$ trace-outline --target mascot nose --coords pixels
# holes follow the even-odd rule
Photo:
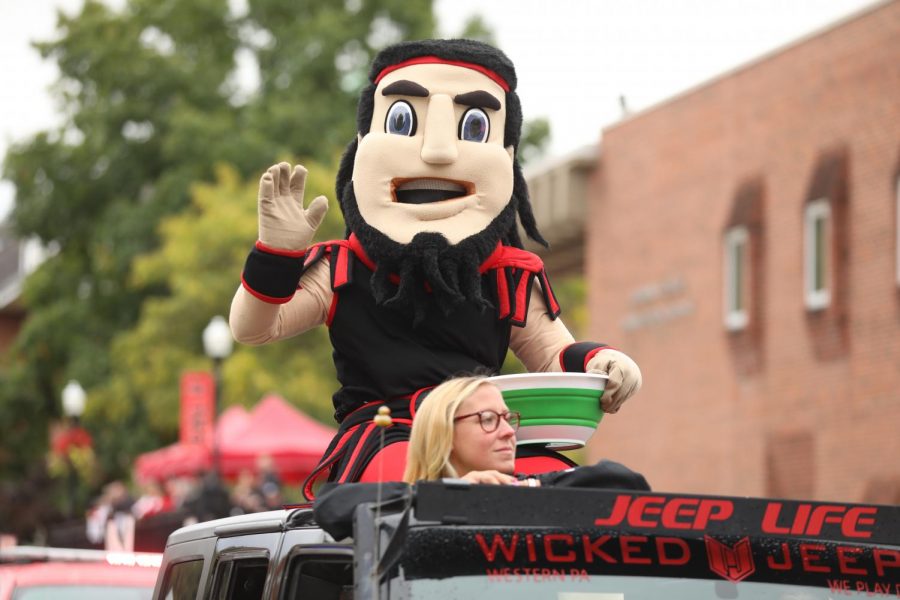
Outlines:
[[[456,122],[453,100],[446,94],[434,94],[430,98],[424,126],[424,141],[422,146],[421,155],[422,160],[431,164],[451,164],[458,158]]]

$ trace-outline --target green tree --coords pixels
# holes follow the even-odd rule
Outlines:
[[[180,376],[187,370],[209,370],[209,359],[203,355],[201,332],[213,314],[227,314],[246,253],[256,239],[256,181],[243,182],[233,167],[220,166],[214,183],[194,185],[191,205],[181,213],[165,218],[160,227],[160,248],[136,259],[131,284],[137,287],[166,287],[170,294],[145,300],[135,326],[113,338],[110,377],[94,389],[86,421],[96,424],[98,455],[108,461],[107,470],[127,468],[134,453],[173,441],[178,431]],[[234,353],[223,364],[223,407],[233,404],[251,405],[267,392],[278,392],[310,414],[324,421],[331,420],[331,396],[335,381],[326,329],[320,327],[302,336],[264,347],[236,346]],[[310,172],[307,182],[307,196],[330,195],[336,168],[303,160]],[[341,236],[344,226],[339,210],[330,210],[316,237],[323,240]],[[105,423],[143,423],[142,435],[135,436],[135,429],[98,427]]]
[[[367,81],[368,69],[376,52],[387,45],[404,40],[431,37],[434,26],[430,0],[349,0],[338,2],[292,2],[288,0],[250,0],[248,14],[240,22],[240,32],[246,46],[254,51],[261,73],[259,99],[248,107],[247,125],[270,144],[278,155],[314,156],[326,161],[335,147],[344,147],[356,134],[355,115],[359,92]]]
[[[545,154],[551,138],[551,128],[549,120],[545,117],[539,117],[524,121],[522,134],[517,153],[518,159],[523,166],[540,158]],[[492,25],[484,19],[482,15],[476,13],[469,16],[466,20],[461,31],[454,37],[476,40],[496,46],[499,46]],[[510,57],[514,62],[516,57]]]
[[[545,154],[551,138],[551,126],[549,120],[545,117],[538,117],[524,122],[521,140],[518,155],[519,159],[523,165],[538,159]]]
[[[146,431],[145,396],[134,398],[136,381],[110,377],[126,354],[116,334],[130,331],[142,314],[168,315],[158,305],[172,294],[173,281],[134,270],[135,259],[158,248],[160,221],[188,207],[192,184],[213,181],[215,164],[231,164],[239,180],[253,180],[280,156],[305,155],[328,163],[353,134],[355,98],[371,55],[383,44],[404,37],[428,37],[433,26],[430,0],[350,0],[338,3],[249,0],[247,15],[230,14],[228,0],[198,0],[160,3],[155,0],[128,0],[122,10],[113,10],[96,0],[87,0],[77,16],[58,15],[58,38],[37,45],[44,58],[58,64],[61,74],[55,94],[67,117],[63,125],[14,146],[4,160],[3,175],[17,187],[13,223],[19,235],[36,236],[57,251],[26,281],[22,299],[29,316],[0,372],[0,438],[21,440],[14,453],[0,453],[0,476],[21,478],[46,448],[47,420],[59,416],[59,391],[67,378],[79,379],[89,391],[89,405],[96,394],[122,394],[120,404],[101,401],[93,420],[99,444],[116,456],[124,456],[163,430],[161,423]],[[153,369],[176,368],[179,350],[196,332],[180,325],[169,332],[173,348]],[[236,58],[261,67],[261,84],[249,94],[238,85]],[[222,271],[221,303],[231,297],[237,271]],[[116,440],[107,432],[118,427],[133,432]],[[33,416],[24,432],[17,413]],[[255,191],[246,200],[252,208]]]
[[[131,325],[144,295],[162,290],[137,291],[125,285],[132,257],[154,246],[157,219],[183,205],[186,183],[203,175],[204,166],[172,141],[171,130],[192,110],[208,110],[211,122],[234,117],[216,88],[228,75],[236,45],[225,27],[209,27],[209,35],[193,36],[184,23],[206,24],[227,21],[226,2],[205,0],[162,12],[150,2],[134,2],[118,15],[97,2],[87,2],[78,17],[59,16],[59,39],[37,45],[44,57],[57,63],[62,74],[56,92],[69,118],[59,130],[44,132],[8,152],[3,174],[17,186],[14,225],[21,235],[34,235],[59,251],[26,281],[22,298],[29,315],[13,349],[16,388],[7,393],[19,402],[41,407],[31,425],[32,433],[10,462],[0,465],[3,472],[16,475],[43,453],[48,419],[59,415],[59,392],[65,379],[75,377],[89,386],[101,380],[108,371],[108,342],[113,334]],[[0,409],[8,412],[12,407],[5,402]]]
[[[492,26],[479,14],[473,14],[467,18],[463,26],[463,29],[457,37],[476,40],[493,45],[497,46],[496,38]]]

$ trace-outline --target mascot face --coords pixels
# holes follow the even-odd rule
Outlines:
[[[389,72],[378,82],[374,98],[374,110],[369,133],[359,139],[352,178],[358,209],[364,221],[395,242],[407,245],[419,232],[439,233],[452,245],[485,229],[510,202],[513,189],[513,147],[503,147],[506,112],[504,90],[496,81],[474,69],[442,63],[408,65]]]

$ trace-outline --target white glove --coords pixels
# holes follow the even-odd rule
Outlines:
[[[640,389],[642,382],[641,372],[637,364],[627,355],[614,349],[603,349],[596,353],[588,362],[586,366],[586,373],[605,373],[609,376],[601,401],[601,409],[607,413],[615,413],[625,401]]]
[[[308,209],[304,209],[303,200],[307,170],[301,165],[295,166],[292,173],[289,163],[283,162],[269,168],[260,180],[258,200],[259,239],[264,245],[277,250],[296,251],[305,250],[311,243],[315,232],[321,223],[327,211],[329,201],[323,196],[316,197],[310,204]]]

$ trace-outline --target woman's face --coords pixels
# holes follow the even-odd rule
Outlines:
[[[514,473],[515,457],[515,431],[506,420],[501,418],[498,428],[494,432],[488,433],[484,431],[477,415],[455,421],[453,445],[453,449],[450,455],[450,463],[456,470],[458,475],[462,476],[471,471],[495,470],[509,474]],[[499,414],[507,413],[508,409],[498,388],[491,384],[483,384],[462,403],[456,413],[456,417],[491,409]]]

